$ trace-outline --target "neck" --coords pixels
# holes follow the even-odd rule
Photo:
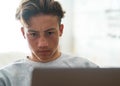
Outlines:
[[[45,58],[40,58],[40,57],[32,53],[32,55],[27,57],[29,58],[27,59],[29,59],[36,62],[43,62],[44,63],[52,61],[60,57],[61,53],[59,52],[55,53],[52,55],[48,57],[50,58],[44,57]]]

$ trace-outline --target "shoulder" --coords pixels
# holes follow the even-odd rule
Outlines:
[[[29,67],[27,67],[31,65],[27,65],[29,64],[25,61],[27,60],[21,59],[19,60],[18,60],[5,66],[1,68],[0,69],[0,86],[4,86],[3,84],[5,84],[5,86],[9,86],[11,86],[11,82],[12,84],[15,83],[13,84],[18,83],[20,83],[15,80],[17,80],[26,79],[24,78],[28,76],[30,72],[29,71]]]
[[[98,67],[98,65],[89,60],[85,58],[73,55],[67,54],[62,53],[62,58],[63,56],[64,61],[69,62],[67,63],[74,67],[78,67],[87,68],[94,68]]]
[[[29,61],[28,61],[25,59],[20,59],[15,61],[11,63],[9,63],[9,64],[4,66],[0,68],[0,71],[4,71],[13,72],[11,73],[18,71],[27,67],[28,65],[29,67]]]
[[[6,76],[11,77],[15,76],[23,72],[22,71],[22,70],[26,71],[29,65],[27,63],[24,59],[19,59],[21,60],[17,60],[11,63],[10,63],[7,65],[0,68],[0,73],[2,76]],[[0,75],[0,77],[1,77],[1,76]]]

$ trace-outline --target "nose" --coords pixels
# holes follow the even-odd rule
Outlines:
[[[48,43],[47,39],[43,36],[39,38],[38,41],[38,47],[41,48],[48,47]]]

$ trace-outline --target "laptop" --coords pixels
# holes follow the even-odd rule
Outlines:
[[[32,76],[31,86],[120,86],[120,68],[69,68],[71,69],[65,68],[43,68],[39,69],[41,68],[37,68],[33,71]]]

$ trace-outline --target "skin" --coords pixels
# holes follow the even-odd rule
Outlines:
[[[27,24],[22,23],[23,25],[23,27],[21,27],[21,31],[24,37],[27,41],[30,49],[31,51],[31,55],[29,57],[30,60],[38,62],[48,62],[56,59],[60,57],[61,54],[59,50],[59,37],[62,36],[63,30],[63,24],[59,24],[58,18],[57,16],[49,15],[37,15],[30,18],[29,26],[25,25]]]

